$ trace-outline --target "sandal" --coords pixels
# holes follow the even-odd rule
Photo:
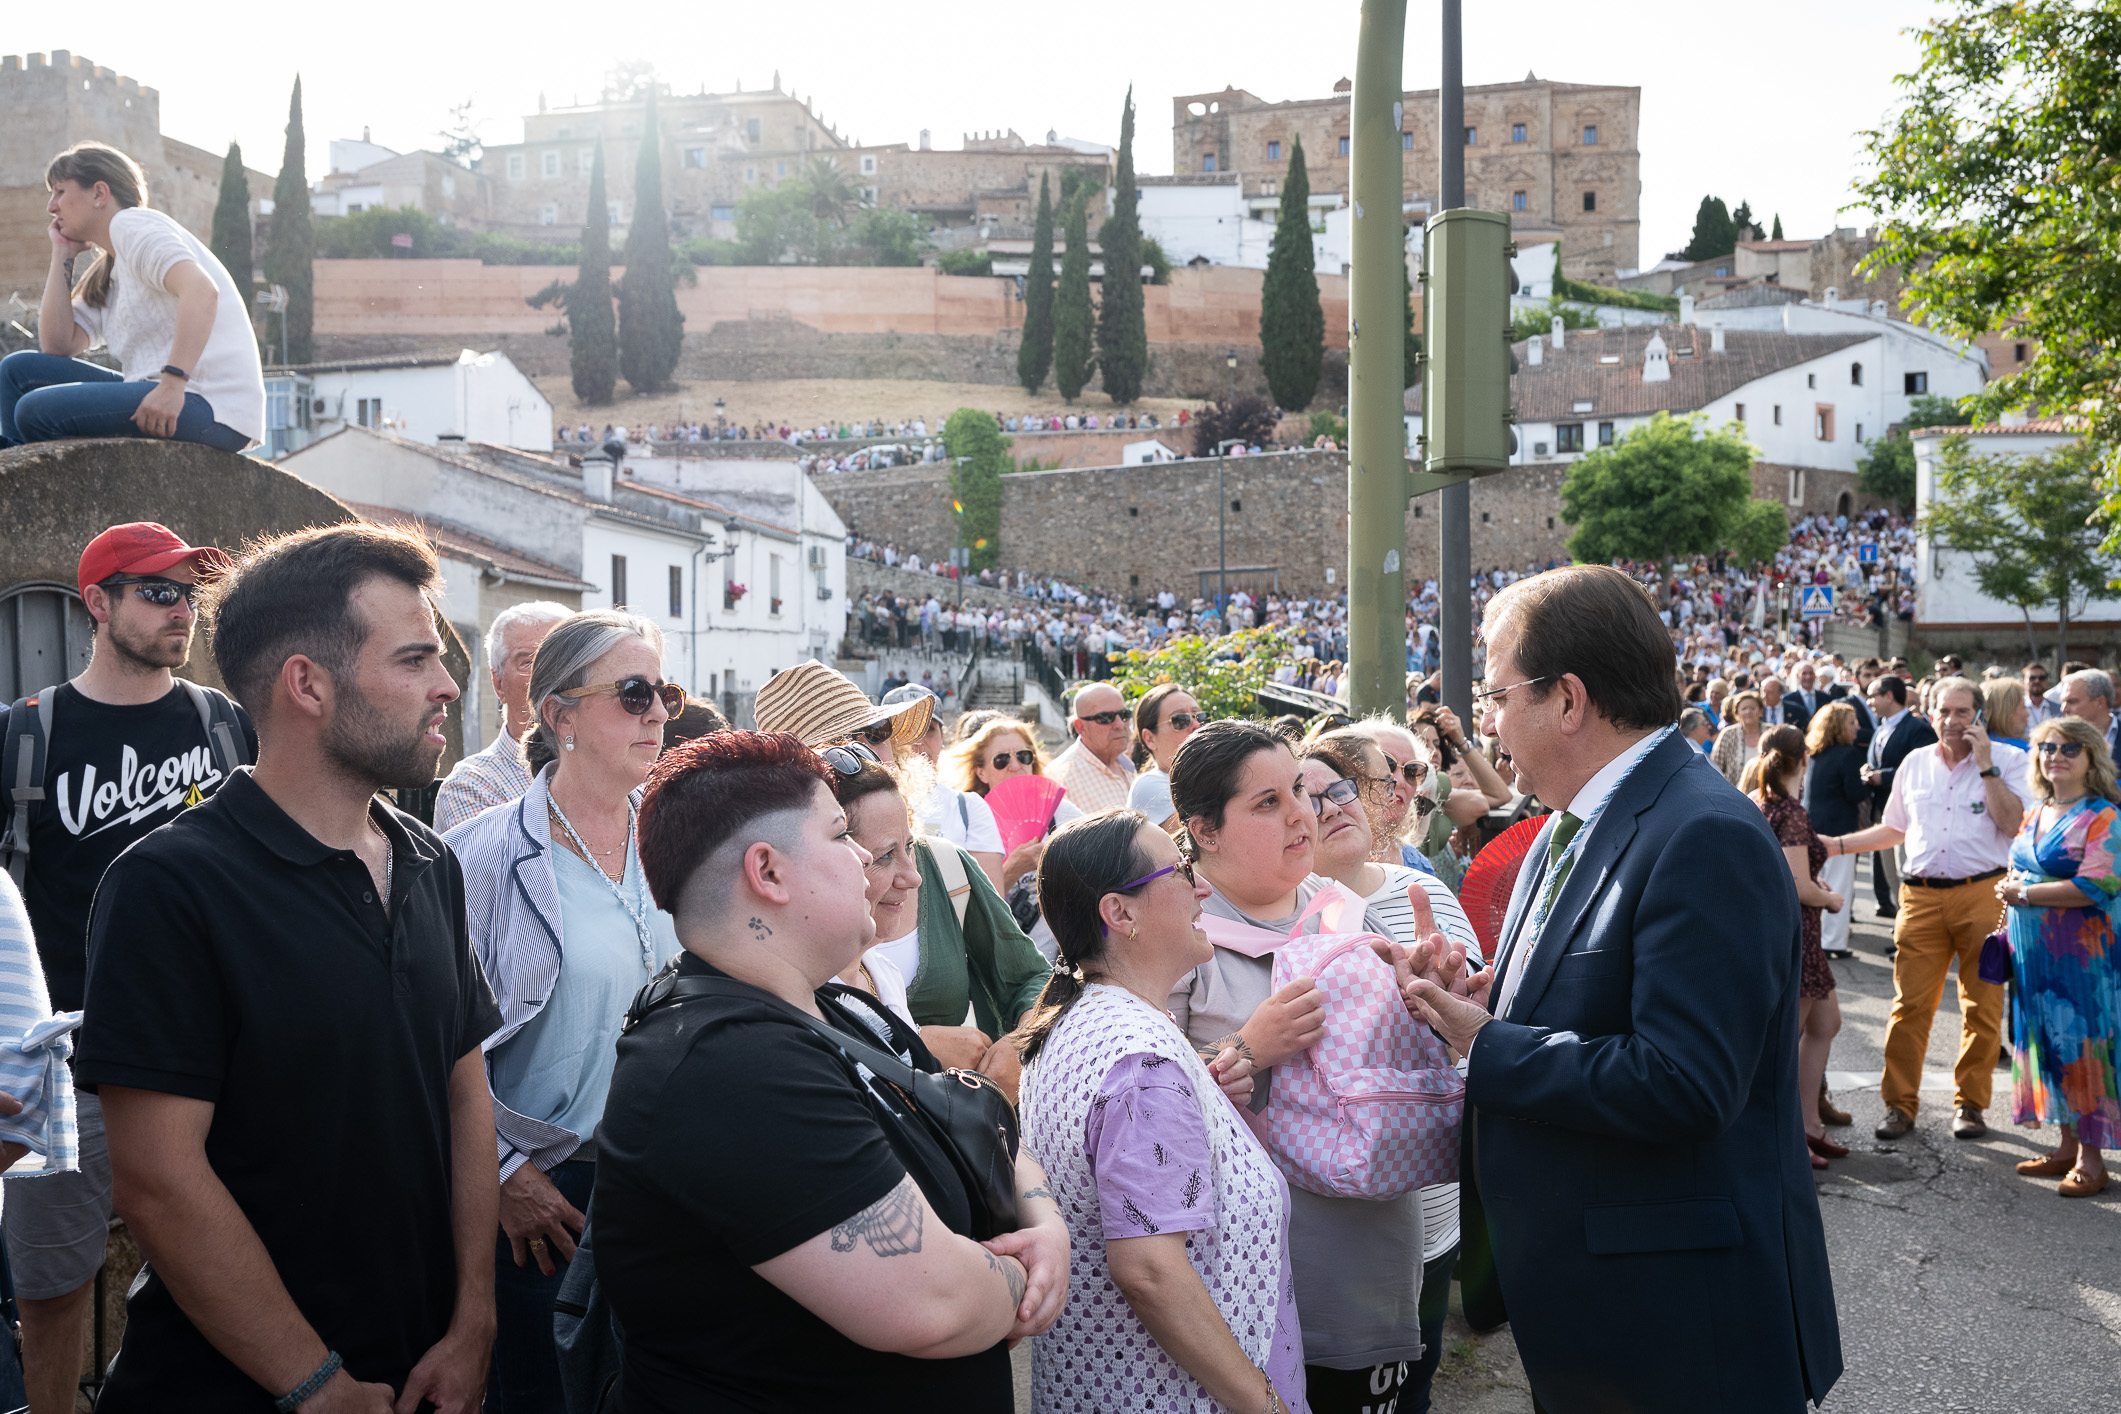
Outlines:
[[[2016,1172],[2023,1176],[2041,1178],[2060,1177],[2071,1172],[2075,1164],[2075,1155],[2065,1157],[2058,1153],[2021,1161],[2015,1166]]]
[[[2108,1185],[2110,1177],[2103,1168],[2095,1178],[2083,1175],[2073,1168],[2058,1187],[2058,1195],[2071,1198],[2093,1196],[2103,1191]]]

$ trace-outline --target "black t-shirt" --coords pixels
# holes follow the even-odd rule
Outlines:
[[[84,1087],[125,1086],[213,1102],[205,1154],[263,1244],[294,1303],[355,1378],[401,1386],[416,1362],[446,1332],[455,1303],[449,1084],[453,1067],[499,1026],[499,1015],[468,939],[459,862],[430,830],[378,800],[370,814],[393,844],[392,894],[387,918],[367,867],[353,852],[329,849],[291,820],[243,769],[213,798],[137,844],[112,865],[97,895],[90,931],[87,1003],[75,1071]],[[157,1275],[131,1298],[124,1347],[98,1408],[112,1414],[134,1411],[269,1411],[284,1390],[263,1391],[200,1335]]]
[[[93,701],[67,683],[53,696],[53,722],[44,775],[46,799],[32,809],[29,837],[31,847],[24,895],[55,1011],[82,1007],[88,920],[95,891],[107,868],[129,845],[217,791],[225,779],[188,691],[179,684],[157,702],[143,705],[111,705]],[[256,737],[246,716],[241,719],[248,757],[255,758]]]
[[[839,1051],[761,993],[759,1000],[710,997],[667,1005],[623,1036],[598,1138],[598,1174],[591,1215],[598,1278],[627,1334],[622,1385],[624,1414],[859,1409],[868,1414],[1008,1414],[1014,1405],[1005,1346],[957,1359],[917,1359],[859,1347],[751,1269],[866,1209],[910,1174],[951,1231],[969,1233],[969,1207],[960,1181],[931,1140],[911,1137],[864,1088]],[[874,1046],[876,1037],[828,992],[820,993],[820,1009],[835,1026]],[[912,1029],[899,1022],[894,1040],[924,1070],[940,1069]],[[689,953],[680,960],[680,976],[722,975]]]

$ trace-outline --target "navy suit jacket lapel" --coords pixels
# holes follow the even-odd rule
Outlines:
[[[1543,940],[1526,961],[1527,970],[1512,1000],[1511,1011],[1516,1018],[1527,1018],[1550,982],[1559,963],[1637,831],[1636,818],[1655,803],[1671,775],[1688,764],[1688,757],[1699,755],[1685,739],[1674,733],[1634,767],[1598,818],[1591,835],[1559,892],[1543,933]]]

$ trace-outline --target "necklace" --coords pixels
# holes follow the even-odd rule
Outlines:
[[[631,847],[637,815],[629,797],[628,806],[627,857],[620,863],[620,880],[614,880],[602,867],[593,862],[593,854],[557,803],[548,795],[549,808],[576,847],[580,849],[633,922],[647,971],[652,974],[656,967],[648,915],[653,903],[645,898],[645,879],[641,880],[630,899],[621,885],[632,855]]]
[[[548,797],[549,814],[566,828],[572,841],[592,860],[608,858],[619,850],[618,846],[602,851],[591,851],[581,837],[574,832],[557,805]]]
[[[388,913],[394,878],[394,848],[388,835],[377,823],[373,816],[367,816],[366,821],[371,831],[384,843],[386,855],[382,894],[383,904],[386,914]]]

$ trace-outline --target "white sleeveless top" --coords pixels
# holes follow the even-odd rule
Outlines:
[[[1034,1343],[1032,1407],[1041,1414],[1124,1409],[1210,1414],[1221,1407],[1159,1347],[1110,1278],[1097,1185],[1086,1152],[1086,1127],[1092,1105],[1111,1067],[1130,1054],[1148,1053],[1182,1066],[1207,1123],[1217,1218],[1215,1227],[1188,1234],[1187,1255],[1247,1357],[1263,1369],[1270,1361],[1278,1311],[1288,1276],[1283,1269],[1286,1190],[1280,1175],[1171,1019],[1121,987],[1092,983],[1055,1029],[1022,1078],[1022,1142],[1041,1163],[1071,1235],[1070,1298],[1059,1320]]]

